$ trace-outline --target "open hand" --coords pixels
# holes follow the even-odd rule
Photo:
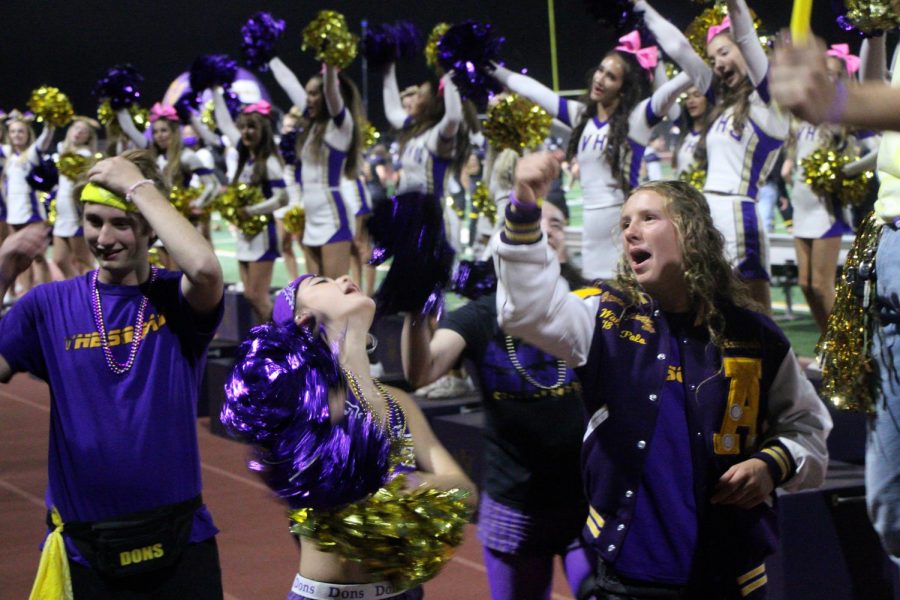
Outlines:
[[[714,504],[732,504],[744,509],[750,509],[760,504],[769,498],[775,486],[766,463],[758,458],[750,458],[731,467],[720,477],[710,501]]]

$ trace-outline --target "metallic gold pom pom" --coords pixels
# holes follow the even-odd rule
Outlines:
[[[874,176],[873,171],[867,171],[857,176],[848,178],[843,175],[843,167],[857,158],[829,148],[819,148],[801,161],[800,165],[803,170],[805,183],[818,195],[828,197],[833,196],[839,198],[842,204],[849,205],[861,204],[865,199],[871,182]]]
[[[76,153],[67,152],[60,155],[57,159],[56,164],[60,175],[64,176],[73,181],[79,180],[97,161],[103,159],[102,155],[98,153],[90,157],[86,157]]]
[[[873,412],[878,393],[871,355],[872,327],[878,316],[873,302],[874,292],[871,276],[875,268],[875,256],[883,226],[872,211],[863,221],[848,255],[841,277],[837,285],[834,308],[828,318],[826,330],[817,345],[823,376],[821,389],[823,397],[829,398],[837,409]]]
[[[173,186],[170,191],[169,198],[172,205],[186,218],[191,218],[193,215],[192,206],[192,202],[199,198],[203,190],[202,186],[199,188],[191,187]]]
[[[700,191],[704,189],[707,176],[707,171],[699,166],[698,164],[694,163],[686,170],[679,174],[679,179],[690,184],[691,186]]]
[[[438,50],[437,46],[442,36],[449,30],[450,26],[448,23],[442,22],[434,26],[427,40],[424,51],[427,65],[432,68],[439,68],[437,61]]]
[[[400,589],[408,589],[432,579],[452,557],[453,549],[462,542],[465,524],[470,520],[471,510],[464,502],[469,493],[459,489],[443,490],[421,487],[410,491],[405,489],[406,475],[399,475],[367,499],[334,511],[315,511],[304,509],[290,511],[289,515],[294,524],[291,529],[294,533],[314,540],[322,551],[338,553],[343,557],[359,564],[376,578],[385,579]]]
[[[861,31],[867,33],[873,33],[891,30],[900,26],[900,13],[894,10],[890,0],[845,0],[845,5],[847,9],[846,19]]]
[[[484,181],[479,181],[472,195],[472,203],[473,209],[477,215],[485,217],[491,224],[495,224],[497,213],[497,207],[493,197]]]
[[[380,142],[381,135],[376,128],[371,122],[366,121],[362,123],[362,127],[364,147],[368,150]]]
[[[343,14],[330,10],[321,10],[315,19],[306,26],[302,33],[302,50],[313,49],[316,59],[326,64],[343,69],[351,63],[357,55],[359,39],[356,35],[350,32]]]
[[[728,14],[727,7],[725,2],[717,2],[714,6],[707,8],[690,23],[685,31],[685,35],[691,44],[694,50],[700,57],[707,57],[707,35],[710,27],[720,25]],[[760,36],[761,21],[753,10],[750,8],[750,14],[753,20],[754,31]],[[760,42],[764,47],[769,38]]]
[[[49,125],[55,127],[62,127],[70,123],[74,115],[74,110],[68,97],[57,88],[49,86],[42,86],[33,91],[28,103],[28,107],[35,115],[39,121],[44,121]]]
[[[48,202],[47,204],[46,199],[48,195],[45,191],[38,194],[39,201],[47,206],[47,216],[46,223],[53,227],[56,222],[58,214],[57,207],[57,203],[55,197]]]
[[[151,265],[160,268],[166,268],[166,266],[163,262],[162,258],[160,255],[158,247],[151,247],[148,252],[148,260]]]
[[[104,101],[98,107],[97,113],[98,121],[105,126],[109,126],[118,127],[118,125],[115,111],[111,107],[109,101]],[[144,108],[137,104],[133,104],[128,110],[135,124],[139,131],[145,131],[149,123],[149,110]]]
[[[283,223],[285,231],[297,235],[302,235],[305,228],[305,211],[303,207],[298,205],[295,205],[287,210],[283,217]]]
[[[257,186],[240,183],[235,185],[231,185],[214,201],[214,208],[219,211],[222,217],[240,230],[242,234],[252,237],[260,233],[267,226],[269,219],[269,215],[246,215],[242,209],[256,204],[264,200],[261,189]]]
[[[483,126],[484,134],[496,150],[511,149],[521,154],[524,150],[538,147],[549,135],[552,122],[552,118],[545,110],[529,100],[516,94],[510,94],[491,106]]]

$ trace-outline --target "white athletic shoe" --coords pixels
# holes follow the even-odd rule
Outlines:
[[[375,363],[370,363],[370,376],[374,378],[379,378],[383,377],[384,373],[384,369],[382,364],[380,361]]]
[[[440,379],[434,384],[441,384],[427,393],[427,397],[431,399],[438,399],[462,396],[475,392],[475,388],[469,377],[458,377],[447,375]]]

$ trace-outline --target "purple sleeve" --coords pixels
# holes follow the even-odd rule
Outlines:
[[[336,126],[339,127],[341,126],[346,116],[346,107],[342,107],[340,111],[335,115],[332,118]]]
[[[36,287],[15,303],[10,311],[0,322],[0,354],[9,365],[13,373],[20,372],[28,372],[46,381],[46,364],[37,328],[37,323],[40,312],[37,306],[39,296],[43,291]]]

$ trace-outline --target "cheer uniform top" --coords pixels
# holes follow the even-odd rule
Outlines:
[[[274,218],[269,218],[261,232],[252,237],[247,236],[241,232],[237,231],[236,248],[236,258],[243,262],[253,262],[272,261],[279,257],[280,253],[276,226]],[[282,165],[276,156],[269,156],[266,163],[267,171],[267,179],[260,184],[265,200],[257,206],[258,214],[270,214],[280,206],[277,196],[285,186]],[[248,160],[243,169],[238,181],[252,186],[253,166],[253,160]]]
[[[35,190],[29,185],[27,178],[32,168],[40,164],[40,157],[38,148],[42,145],[48,134],[46,127],[36,141],[23,152],[19,153],[13,151],[10,145],[4,145],[2,149],[6,158],[4,172],[4,194],[6,202],[6,220],[10,225],[23,226],[32,223],[46,220],[46,211]]]
[[[80,206],[80,200],[73,197],[74,188],[77,183],[60,172],[56,198],[56,218],[53,228],[53,236],[65,238],[83,236],[83,230]],[[91,158],[91,151],[86,148],[77,148],[74,153],[85,158]]]

